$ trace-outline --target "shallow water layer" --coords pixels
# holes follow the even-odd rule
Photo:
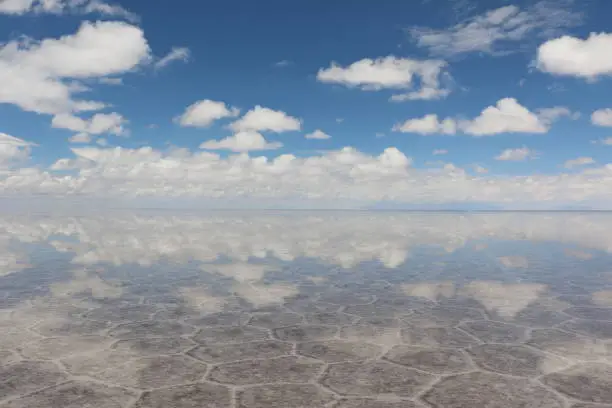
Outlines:
[[[195,213],[114,212],[102,215],[12,215],[0,216],[0,407],[23,408],[182,408],[333,407],[338,408],[497,407],[612,407],[612,213],[415,213],[319,212]]]

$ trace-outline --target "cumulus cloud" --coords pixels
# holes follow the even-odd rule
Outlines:
[[[207,127],[216,121],[225,118],[238,116],[239,112],[240,112],[238,108],[228,106],[223,102],[206,99],[198,101],[187,107],[184,113],[173,120],[182,126],[199,127]]]
[[[452,135],[460,131],[466,134],[478,137],[506,133],[547,133],[553,122],[564,116],[577,117],[567,107],[544,108],[535,113],[523,106],[515,98],[503,98],[497,102],[495,106],[490,106],[481,111],[480,115],[470,120],[450,118],[441,119],[435,114],[428,114],[421,118],[410,119],[400,124],[396,124],[392,130],[404,133],[415,133],[424,135],[439,134]]]
[[[281,203],[286,202],[337,207],[343,203],[370,203],[384,201],[403,203],[495,203],[502,206],[523,206],[545,208],[562,203],[583,203],[612,208],[612,164],[586,168],[569,174],[489,177],[449,163],[440,168],[413,168],[411,159],[397,148],[388,148],[381,154],[367,154],[350,147],[306,157],[284,154],[274,157],[251,156],[245,153],[223,156],[207,151],[192,151],[182,148],[159,150],[148,147],[135,149],[91,147],[72,148],[72,154],[63,157],[51,169],[19,167],[0,173],[0,192],[6,197],[39,194],[50,196],[102,197],[106,200],[129,200],[136,197],[180,200],[230,200],[246,206],[254,202]]]
[[[115,4],[111,4],[97,0],[2,0],[0,3],[0,14],[19,15],[30,13],[43,14],[43,13],[58,14],[70,13],[83,14],[95,13],[107,16],[120,17],[130,20],[138,20],[137,16],[120,6]]]
[[[457,129],[457,124],[454,119],[448,118],[440,120],[436,114],[430,114],[420,118],[410,119],[401,124],[396,124],[392,129],[393,131],[405,133],[415,133],[424,135],[439,134],[443,134],[452,135],[456,133]]]
[[[242,152],[266,150],[272,150],[277,149],[283,146],[281,142],[268,142],[260,133],[253,131],[242,131],[232,136],[219,140],[213,140],[207,141],[201,144],[199,148],[211,150],[230,150],[236,152]]]
[[[123,22],[105,22],[83,23],[75,34],[38,41],[29,38],[11,41],[0,46],[0,81],[3,85],[0,89],[0,103],[14,104],[24,110],[39,113],[53,114],[95,110],[101,109],[105,105],[99,102],[76,99],[74,97],[88,89],[77,81],[81,80],[116,75],[131,71],[150,60],[150,49],[143,32],[140,28]]]
[[[107,114],[97,113],[87,120],[70,114],[59,114],[54,116],[51,123],[52,127],[57,128],[67,129],[78,133],[81,140],[85,140],[85,135],[113,134],[119,136],[127,134],[127,130],[123,127],[129,122],[123,116],[115,112]]]
[[[180,61],[182,62],[186,62],[190,59],[191,54],[189,49],[185,47],[173,47],[169,53],[157,61],[154,65],[155,68],[158,69],[164,68],[174,62]]]
[[[608,108],[609,109],[601,109],[596,111],[592,113],[591,118],[592,123],[599,126],[608,127],[612,127],[612,109]]]
[[[575,25],[581,22],[582,15],[571,10],[571,0],[541,1],[533,5],[522,9],[514,5],[510,5],[491,10],[481,15],[471,17],[453,26],[443,29],[436,29],[424,27],[415,27],[407,30],[418,46],[428,49],[432,54],[447,57],[476,52],[491,54],[505,54],[516,50],[526,40],[534,37],[547,38],[564,29]]]
[[[440,78],[444,75],[447,79],[449,77],[445,70],[447,66],[446,62],[439,60],[418,60],[389,56],[382,58],[374,59],[364,58],[345,67],[333,62],[330,67],[320,69],[317,74],[317,79],[321,82],[338,84],[350,87],[355,87],[368,91],[376,91],[384,89],[409,89],[414,88],[415,78],[420,81],[421,88],[407,93],[393,95],[390,99],[396,101],[415,100],[422,99],[427,100],[443,98],[449,94],[450,90],[441,88]]]
[[[591,157],[579,157],[574,159],[568,160],[564,163],[564,167],[568,169],[571,169],[576,167],[583,166],[596,163],[596,161]]]
[[[521,147],[523,148],[506,149],[499,154],[499,155],[494,158],[499,161],[524,161],[528,159],[537,157],[537,152],[534,151],[526,147]]]
[[[517,100],[513,98],[505,98],[498,101],[496,106],[490,106],[484,109],[479,116],[461,126],[465,133],[476,136],[483,136],[504,133],[546,133],[549,129],[541,118],[536,115],[523,106],[519,104]]]
[[[556,75],[571,76],[593,80],[599,77],[612,75],[612,55],[609,51],[612,47],[612,33],[591,33],[589,37],[584,39],[568,36],[564,36],[544,42],[538,49],[536,60],[536,67],[541,71]]]
[[[432,152],[433,155],[446,155],[448,152],[448,150],[444,149],[437,149]]]
[[[305,135],[306,140],[307,139],[313,139],[324,140],[329,139],[332,137],[331,136],[319,129]]]
[[[300,119],[293,117],[282,111],[273,110],[268,108],[257,105],[238,120],[229,125],[229,128],[237,132],[246,131],[254,131],[258,132],[265,131],[269,131],[277,133],[281,133],[289,131],[300,131],[302,123]]]

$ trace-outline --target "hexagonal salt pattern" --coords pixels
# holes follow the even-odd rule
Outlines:
[[[89,296],[90,287],[78,293],[45,294],[44,285],[29,299],[12,299],[2,288],[0,299],[0,408],[456,408],[612,408],[612,279],[592,294],[577,281],[546,285],[511,287],[509,292],[522,290],[515,306],[511,293],[496,292],[504,284],[482,280],[474,287],[450,277],[442,283],[428,280],[428,265],[415,265],[415,270],[382,268],[369,261],[346,268],[323,268],[321,273],[304,272],[284,260],[262,276],[263,283],[190,269],[182,275],[159,270],[139,276],[131,267],[110,272],[109,292]],[[21,282],[17,282],[10,295],[20,296]],[[485,275],[476,269],[470,279]],[[283,275],[296,280],[283,283]],[[444,268],[432,264],[441,275]],[[267,261],[258,258],[253,265]]]
[[[103,408],[126,408],[137,397],[138,393],[118,387],[112,387],[96,383],[77,381],[73,381],[68,383],[53,387],[13,401],[7,404],[5,408],[41,408],[45,407],[78,408],[88,407]]]
[[[563,400],[555,394],[544,387],[533,383],[529,380],[479,372],[466,374],[461,374],[444,378],[423,395],[423,399],[434,407],[455,408],[480,407],[503,408],[522,408],[527,407],[550,408],[561,408],[565,406]]]
[[[250,318],[249,314],[241,312],[219,312],[195,318],[186,319],[186,323],[196,327],[232,326],[238,326],[247,323]]]
[[[497,343],[519,343],[525,339],[527,330],[523,327],[513,325],[499,322],[487,321],[475,321],[463,323],[459,326],[468,333],[484,342]]]
[[[89,319],[105,322],[118,323],[127,323],[131,322],[149,320],[155,313],[159,311],[157,307],[150,305],[140,305],[129,304],[125,305],[121,305],[108,307],[102,307],[95,309],[85,315]]]
[[[118,339],[127,339],[147,337],[170,337],[191,334],[195,332],[196,328],[174,321],[149,321],[121,324],[110,330],[109,335]]]
[[[161,355],[178,354],[190,348],[194,347],[197,343],[185,338],[177,337],[162,337],[158,338],[138,338],[119,341],[112,346],[113,349],[120,353],[131,353],[137,356],[152,356]]]
[[[333,326],[313,325],[302,325],[298,326],[284,327],[273,330],[274,335],[280,340],[292,342],[300,342],[320,340],[330,339],[336,335],[338,328]]]
[[[565,370],[549,374],[543,378],[543,382],[556,390],[573,398],[587,402],[612,404],[612,366],[604,364],[593,363],[589,363],[571,367]]]
[[[356,362],[342,363],[330,365],[322,380],[323,384],[341,395],[368,396],[391,395],[410,398],[416,395],[427,387],[435,377],[429,374],[406,367],[382,361],[373,361],[369,362]]]
[[[573,333],[555,329],[536,329],[531,332],[530,337],[527,344],[538,349],[564,357],[579,360],[595,361],[600,360],[612,354],[608,348],[606,343],[601,340],[588,337]]]
[[[88,353],[100,351],[109,347],[112,343],[112,339],[98,336],[71,336],[67,337],[46,338],[23,344],[18,350],[27,358],[38,359],[54,359],[61,358],[80,353]]]
[[[583,319],[575,319],[561,324],[559,327],[568,331],[603,340],[612,340],[612,321],[587,320]]]
[[[458,329],[449,327],[429,327],[425,328],[419,327],[402,328],[401,334],[402,340],[407,344],[424,347],[464,348],[482,343],[479,340]]]
[[[95,374],[94,377],[112,384],[129,386],[129,387],[145,389],[164,387],[196,382],[202,379],[207,371],[207,366],[203,363],[198,362],[185,356],[161,356],[159,357],[148,357],[132,360],[122,365],[108,368]]]
[[[257,313],[253,315],[248,324],[257,327],[271,328],[275,328],[284,326],[288,326],[297,325],[303,322],[303,316],[295,313],[277,312],[272,312],[270,313]]]
[[[164,407],[173,408],[223,408],[230,407],[232,399],[230,389],[221,385],[206,383],[199,383],[166,388],[145,392],[140,398],[134,406],[134,408],[160,408]]]
[[[398,400],[368,399],[345,399],[338,402],[339,403],[333,407],[336,408],[425,408],[425,405],[419,403],[414,401],[406,400]]]
[[[448,375],[469,371],[473,368],[466,355],[459,350],[447,349],[428,349],[406,346],[395,346],[383,357],[387,360],[403,365],[438,375]]]
[[[196,335],[192,337],[195,341],[202,344],[225,343],[240,343],[244,342],[265,340],[269,338],[269,331],[265,329],[253,327],[211,327],[211,328],[202,328]]]
[[[487,344],[474,347],[469,349],[472,359],[477,365],[483,369],[499,373],[517,376],[534,377],[563,369],[568,365],[567,361],[561,359],[552,355],[543,353],[527,347],[518,345]]]
[[[9,365],[0,367],[0,400],[21,396],[41,389],[56,385],[67,380],[68,374],[64,373],[54,364],[45,362],[24,361]]]
[[[380,355],[383,349],[381,346],[360,342],[352,342],[336,340],[328,340],[330,341],[302,343],[297,346],[297,353],[301,355],[318,359],[329,363],[349,361],[355,361],[371,359],[375,358]]]
[[[299,383],[305,383],[313,379],[322,369],[323,363],[315,360],[293,356],[289,356],[271,359],[255,360],[247,360],[231,363],[221,364],[214,367],[209,374],[209,378],[215,382],[227,384],[238,385],[259,384],[280,382]]]
[[[39,324],[32,328],[32,330],[44,336],[50,337],[59,336],[90,335],[97,335],[102,334],[108,330],[112,325],[108,322],[97,321],[82,319],[62,319],[55,321],[46,321]]]
[[[295,408],[324,407],[334,401],[333,394],[313,384],[273,384],[250,387],[238,392],[237,399],[237,407],[244,408],[268,408],[272,407]]]
[[[279,357],[292,354],[293,347],[292,344],[271,340],[265,341],[257,341],[233,344],[215,344],[198,346],[190,350],[187,354],[194,358],[201,360],[207,363],[218,363],[242,360]]]
[[[612,321],[612,308],[590,307],[577,307],[572,307],[565,310],[563,312],[573,317],[584,319],[593,320]]]

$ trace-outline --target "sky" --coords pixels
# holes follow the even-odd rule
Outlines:
[[[0,0],[0,196],[7,200],[52,198],[57,201],[74,199],[171,205],[250,206],[441,208],[587,208],[612,209],[612,29],[608,16],[612,14],[612,3],[605,0],[458,0],[380,1],[295,0],[176,2],[77,0]]]

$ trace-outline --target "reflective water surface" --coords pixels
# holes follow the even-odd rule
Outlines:
[[[0,215],[0,408],[120,408],[325,407],[348,408],[483,407],[612,407],[612,213],[396,213],[324,212],[114,213],[76,217],[55,215]]]

